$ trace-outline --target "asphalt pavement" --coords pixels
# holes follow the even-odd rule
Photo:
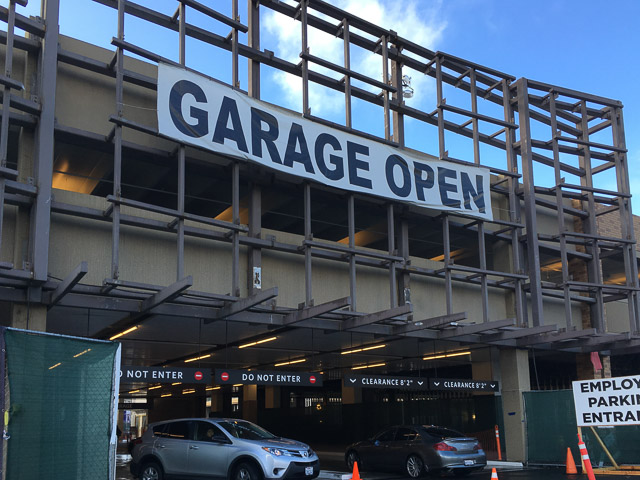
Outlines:
[[[484,470],[472,473],[465,478],[476,480],[490,480],[493,466],[495,466],[499,480],[587,480],[587,474],[569,475],[565,474],[564,467],[523,467],[516,463],[508,462],[491,462]],[[349,480],[352,472],[348,471],[341,452],[329,452],[317,451],[320,458],[322,471],[317,480]],[[116,480],[134,480],[129,471],[130,455],[121,454],[117,456]],[[360,473],[360,479],[365,480],[407,480],[407,478],[397,474],[365,471]],[[595,474],[596,480],[640,480],[640,475],[616,474]],[[427,480],[433,477],[426,477]],[[455,478],[450,476],[445,478]]]

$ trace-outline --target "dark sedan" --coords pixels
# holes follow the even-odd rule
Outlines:
[[[400,471],[412,478],[417,478],[427,473],[453,473],[458,476],[466,475],[473,471],[483,469],[486,465],[486,456],[478,440],[451,429],[435,426],[410,425],[408,426],[395,426],[380,432],[372,438],[351,445],[346,449],[345,460],[350,470],[357,461],[359,470],[385,470]]]

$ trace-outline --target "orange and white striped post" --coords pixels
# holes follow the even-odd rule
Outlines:
[[[580,434],[578,434],[579,442],[579,448],[582,459],[588,476],[588,480],[595,480],[595,476],[592,467],[587,451],[586,446],[582,440]]]
[[[495,425],[495,434],[497,447],[498,459],[500,461],[502,461],[501,448],[500,441],[499,430],[498,425]]]

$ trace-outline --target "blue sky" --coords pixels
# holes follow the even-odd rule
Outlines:
[[[634,167],[640,162],[640,100],[638,80],[640,76],[640,25],[640,1],[636,0],[572,0],[509,1],[505,0],[410,0],[403,2],[387,0],[334,0],[333,3],[384,27],[396,30],[401,35],[434,50],[439,50],[511,74],[517,78],[524,77],[622,101],[624,105],[625,128],[632,187],[634,212],[640,215],[640,169]],[[116,13],[111,9],[87,0],[62,0],[61,32],[107,47],[116,30]],[[273,50],[279,55],[294,62],[299,51],[299,29],[280,18],[264,15],[262,47]],[[136,20],[127,18],[125,39],[173,59],[177,57],[176,36],[167,35],[163,29],[149,30]],[[277,72],[265,70],[262,81],[274,83],[263,98],[299,110],[299,80],[278,77]],[[228,82],[229,68],[220,69],[217,54],[194,41],[188,48],[187,64]],[[406,103],[429,111],[433,101],[433,83],[429,78],[411,73],[416,95]],[[312,112],[340,122],[342,108],[321,91],[312,100]],[[342,57],[339,44],[319,38],[311,43],[312,54]],[[367,125],[369,115],[366,106],[354,105],[359,123],[355,127],[375,133],[380,133],[381,123]],[[171,15],[178,4],[173,0],[136,0]],[[225,35],[229,30],[207,20],[193,11],[187,20]],[[39,14],[38,0],[30,0],[28,8],[16,7],[20,14]],[[354,56],[354,65],[365,71],[373,67],[368,58]],[[230,1],[199,0],[206,4],[227,9]],[[437,155],[437,148],[421,145],[409,145]],[[246,2],[240,0],[241,21],[246,22]],[[467,156],[461,147],[458,158]],[[600,187],[614,188],[612,183]]]

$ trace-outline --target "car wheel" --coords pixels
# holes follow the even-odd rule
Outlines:
[[[261,480],[262,478],[258,470],[255,466],[251,464],[246,462],[242,462],[234,469],[234,473],[231,480]]]
[[[424,463],[418,455],[412,454],[407,458],[406,465],[406,472],[410,478],[419,478],[423,474],[424,470]]]
[[[157,463],[153,462],[148,462],[150,463],[146,463],[142,466],[141,473],[141,477],[140,475],[141,480],[162,480],[164,477],[162,469]]]
[[[346,463],[349,469],[353,470],[355,462],[356,464],[357,462],[359,470],[360,469],[362,469],[362,464],[360,459],[359,456],[356,451],[352,450],[351,450],[347,453],[346,458]]]

